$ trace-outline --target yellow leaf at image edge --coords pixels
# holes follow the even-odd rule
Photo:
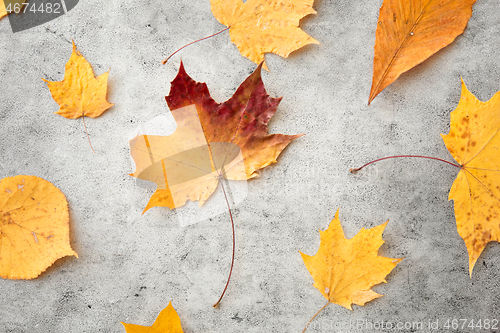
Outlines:
[[[73,41],[73,50],[69,60],[65,66],[65,72],[63,81],[50,81],[43,79],[47,84],[54,99],[60,107],[56,113],[66,118],[75,119],[84,116],[94,118],[99,116],[114,104],[108,102],[106,98],[107,92],[107,83],[109,71],[95,77],[91,66],[76,48]]]
[[[461,168],[450,190],[449,199],[454,201],[454,209],[458,233],[464,241],[468,251],[469,259],[469,272],[471,276],[475,264],[488,242],[500,240],[500,156],[499,152],[500,146],[500,92],[498,92],[487,102],[480,101],[469,91],[462,79],[462,91],[458,106],[450,115],[450,130],[448,135],[442,135],[445,145]]]
[[[351,239],[346,239],[339,220],[337,211],[327,230],[320,232],[321,243],[318,252],[313,256],[301,253],[305,265],[315,281],[314,285],[328,301],[352,310],[351,304],[363,305],[374,299],[382,296],[372,291],[371,287],[377,284],[386,282],[385,278],[402,259],[395,259],[378,256],[379,247],[383,244],[382,234],[388,221],[371,229],[361,229],[359,233]]]
[[[122,323],[127,333],[183,333],[180,319],[177,313],[170,302],[166,308],[162,310],[156,319],[152,326],[145,326],[132,324]]]
[[[245,2],[238,0],[211,0],[211,10],[214,16],[220,23],[229,27],[231,40],[237,47],[241,54],[257,64],[263,63],[265,53],[274,53],[286,58],[292,52],[299,49],[308,44],[318,44],[320,43],[299,28],[300,19],[310,14],[317,13],[312,7],[314,0],[283,0],[278,2],[263,0],[249,0]]]
[[[69,217],[67,201],[63,193],[51,183],[41,178],[33,176],[18,175],[14,177],[8,177],[0,180],[0,277],[11,279],[34,279],[60,258],[73,255],[77,257],[77,253],[71,249],[69,235]]]
[[[8,15],[7,10],[5,6],[5,2],[4,0],[0,0],[0,19]],[[19,3],[20,5],[24,5],[24,2],[25,4],[27,0],[17,0],[15,1],[11,0],[11,8],[12,8],[14,4]],[[20,7],[21,9],[24,7]]]

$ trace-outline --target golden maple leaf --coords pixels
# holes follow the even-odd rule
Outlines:
[[[368,104],[384,89],[393,82],[402,74],[422,62],[441,49],[448,45],[459,35],[463,32],[472,13],[472,6],[477,0],[385,0],[380,10],[376,33],[372,85]]]
[[[351,310],[351,304],[363,305],[374,299],[382,296],[371,290],[372,286],[386,281],[385,278],[402,259],[395,259],[378,256],[378,249],[383,243],[382,234],[388,221],[371,229],[362,229],[356,236],[349,240],[345,238],[338,216],[338,209],[327,230],[320,232],[321,243],[318,252],[312,257],[301,252],[304,263],[315,281],[314,285],[329,302],[337,304]]]
[[[44,79],[41,79],[47,83],[53,98],[61,108],[56,113],[61,115],[66,118],[73,119],[86,116],[94,118],[99,116],[114,104],[108,102],[106,98],[107,90],[107,83],[109,71],[100,75],[96,79],[91,66],[76,48],[73,41],[73,51],[65,67],[65,73],[63,81],[52,82]]]
[[[132,324],[122,323],[125,327],[126,333],[183,333],[180,319],[177,313],[169,301],[169,305],[164,309],[160,313],[156,319],[152,326],[145,326]]]
[[[51,183],[38,177],[20,175],[5,178],[0,181],[0,277],[11,279],[31,279],[35,278],[58,259],[67,256],[73,255],[77,257],[77,253],[71,249],[69,238],[69,216],[67,202],[63,193]]]
[[[241,54],[257,64],[263,63],[265,53],[274,53],[286,58],[292,52],[308,44],[320,44],[298,27],[300,19],[316,12],[312,7],[314,0],[249,0],[245,2],[238,0],[211,0],[211,10],[216,19],[224,25],[228,26],[232,42],[236,45]]]
[[[469,91],[462,79],[462,92],[458,106],[450,115],[450,133],[442,136],[448,150],[461,167],[449,193],[449,200],[453,200],[458,233],[464,239],[469,255],[469,273],[472,274],[473,267],[488,242],[500,240],[500,157],[499,153],[500,145],[500,92],[496,93],[488,102],[481,102]]]

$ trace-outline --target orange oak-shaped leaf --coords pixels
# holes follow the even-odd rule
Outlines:
[[[69,60],[65,67],[65,72],[63,81],[52,82],[42,79],[47,83],[53,98],[61,108],[56,113],[61,115],[66,118],[75,119],[84,116],[95,118],[99,116],[114,104],[108,102],[106,98],[107,92],[107,83],[109,71],[100,75],[96,78],[90,65],[77,49],[73,41],[73,50]]]
[[[145,326],[132,324],[122,323],[125,327],[126,333],[183,333],[180,319],[177,313],[169,301],[169,304],[166,308],[162,310],[155,321],[152,326]]]
[[[258,64],[264,61],[265,53],[274,53],[286,58],[292,52],[306,45],[314,43],[320,44],[298,27],[300,19],[310,14],[316,13],[312,7],[314,0],[249,0],[245,2],[241,0],[211,0],[211,10],[216,19],[221,23],[228,26],[232,42],[236,45],[241,54]]]
[[[77,257],[76,252],[71,249],[69,237],[69,218],[67,201],[63,193],[51,183],[38,177],[32,176],[19,175],[14,177],[8,177],[0,180],[0,277],[12,279],[31,279],[35,278],[44,271],[58,259],[67,256],[73,255]]]
[[[453,200],[458,233],[464,239],[469,255],[469,271],[471,275],[473,267],[488,242],[500,240],[500,132],[500,92],[496,93],[488,102],[480,102],[471,92],[470,93],[462,80],[462,92],[458,107],[450,114],[450,133],[442,136],[446,146],[461,168],[451,188],[449,195],[449,200]]]
[[[376,34],[372,85],[368,104],[384,89],[393,82],[403,73],[419,64],[449,44],[459,35],[463,32],[472,13],[472,6],[477,0],[384,0],[380,10]]]
[[[166,98],[167,103],[177,124],[177,130],[170,136],[148,135],[140,135],[130,141],[130,151],[136,165],[136,170],[131,175],[140,179],[151,181],[157,183],[157,190],[150,199],[144,211],[155,206],[174,208],[184,205],[187,200],[199,201],[200,207],[215,190],[220,179],[237,180],[247,180],[258,176],[258,170],[276,162],[281,151],[294,139],[302,135],[287,135],[277,134],[267,135],[268,122],[277,110],[280,99],[268,97],[260,75],[261,65],[243,82],[232,97],[221,105],[211,98],[206,84],[196,82],[187,75],[181,62],[178,76],[172,81],[170,93]]]
[[[314,285],[329,302],[335,303],[351,310],[351,304],[363,305],[367,302],[382,296],[371,290],[374,285],[386,282],[385,278],[402,259],[395,259],[378,256],[379,247],[383,244],[382,235],[387,222],[370,229],[362,229],[356,236],[349,240],[345,238],[338,216],[338,210],[327,231],[320,231],[321,246],[315,256],[311,256],[301,253],[306,267],[314,279]]]

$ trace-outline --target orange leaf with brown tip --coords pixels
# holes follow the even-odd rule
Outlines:
[[[385,0],[380,10],[376,33],[372,85],[368,104],[384,89],[393,82],[403,73],[419,64],[449,44],[459,35],[463,32],[472,13],[472,6],[477,0]]]
[[[11,279],[31,279],[35,278],[44,271],[58,259],[63,257],[72,255],[77,256],[76,252],[71,249],[69,237],[69,217],[67,201],[63,193],[48,181],[34,176],[19,175],[14,177],[8,177],[0,180],[0,277]]]

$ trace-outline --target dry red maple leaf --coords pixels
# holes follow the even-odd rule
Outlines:
[[[448,45],[459,35],[463,32],[472,13],[472,6],[477,0],[384,0],[379,16],[376,33],[376,39],[374,51],[373,80],[369,100],[369,104],[380,92],[393,82],[402,74],[422,62],[441,49]]]
[[[320,231],[321,243],[318,252],[313,256],[301,253],[305,265],[315,281],[314,285],[328,301],[309,322],[331,302],[352,310],[351,304],[363,305],[374,299],[382,296],[371,290],[372,286],[385,282],[385,278],[402,259],[396,259],[378,256],[378,250],[383,243],[382,234],[388,222],[369,229],[363,229],[351,239],[346,239],[338,217],[338,210],[326,231]]]
[[[130,151],[137,168],[131,176],[157,183],[157,189],[150,199],[144,211],[156,206],[163,206],[171,209],[183,206],[188,200],[199,201],[200,206],[207,200],[217,187],[221,179],[244,181],[258,176],[258,170],[276,162],[283,149],[293,140],[303,135],[267,134],[269,120],[275,113],[281,98],[271,98],[267,93],[261,78],[261,64],[240,86],[229,100],[221,104],[212,99],[205,83],[198,83],[187,75],[181,62],[178,74],[171,84],[171,89],[166,101],[177,124],[177,128],[171,136],[147,135],[140,135],[130,141]],[[233,263],[234,261],[234,223],[229,209],[233,230]],[[220,184],[225,195],[224,184]]]
[[[211,98],[206,84],[194,81],[186,73],[181,62],[178,75],[172,82],[170,93],[165,99],[177,123],[177,130],[170,136],[141,135],[130,141],[130,152],[136,164],[136,170],[131,175],[138,178],[155,182],[159,186],[143,212],[155,206],[163,206],[172,209],[184,205],[187,200],[198,201],[202,205],[215,190],[220,179],[237,180],[245,180],[258,177],[258,170],[277,162],[277,158],[283,149],[293,140],[303,135],[267,134],[268,121],[274,115],[281,98],[272,98],[266,93],[261,77],[261,65],[242,83],[233,96],[226,102],[219,104]]]

